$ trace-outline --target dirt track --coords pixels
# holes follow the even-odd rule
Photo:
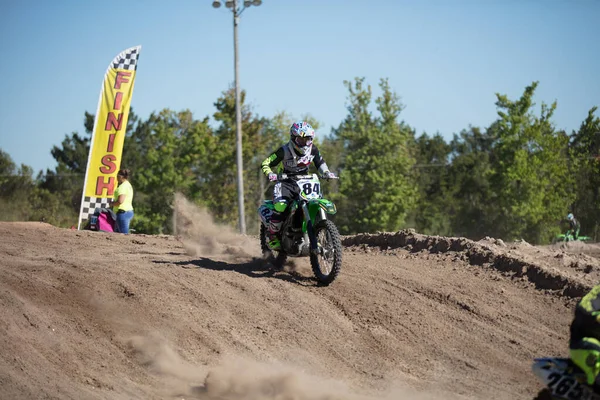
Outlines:
[[[319,287],[312,278],[307,260],[298,260],[278,273],[259,258],[257,240],[240,238],[188,207],[180,209],[181,236],[122,235],[59,229],[43,223],[0,223],[0,386],[1,399],[297,399],[531,399],[541,387],[530,372],[532,357],[567,353],[567,332],[576,295],[598,280],[599,265],[594,248],[537,248],[525,244],[507,245],[493,240],[477,243],[460,239],[430,238],[410,233],[345,238],[343,271],[330,287]]]

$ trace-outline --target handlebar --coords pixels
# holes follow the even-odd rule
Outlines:
[[[281,174],[277,174],[277,181],[281,181],[290,179],[292,180],[309,179],[313,178],[314,174],[300,175],[290,175],[283,173]],[[321,179],[329,180],[334,179],[339,179],[339,177],[337,176],[333,178],[318,176],[320,180]]]

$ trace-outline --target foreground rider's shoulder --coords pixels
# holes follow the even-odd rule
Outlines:
[[[283,153],[285,145],[283,145],[279,147],[271,154],[275,155],[279,155]]]

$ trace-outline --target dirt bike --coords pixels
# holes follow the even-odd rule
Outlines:
[[[568,358],[535,358],[532,367],[533,372],[547,388],[540,391],[534,400],[600,400],[600,395],[594,393],[591,387],[586,384],[586,377],[584,372],[580,369]]]
[[[272,200],[265,200],[257,210],[261,220],[260,235],[261,249],[266,256],[272,258],[274,265],[278,268],[282,268],[288,256],[293,257],[304,257],[309,256],[313,273],[320,284],[327,285],[334,281],[340,271],[342,264],[342,247],[340,235],[337,228],[333,222],[327,219],[327,214],[335,214],[337,210],[333,202],[323,198],[319,179],[317,174],[289,176],[285,174],[279,174],[277,181],[293,180],[300,190],[299,197],[288,206],[287,215],[280,230],[281,240],[281,246],[279,250],[270,249],[267,238],[269,222],[274,211],[274,204]]]
[[[560,234],[555,237],[554,242],[562,242],[575,241],[574,237],[572,233],[567,234],[569,235],[564,234]],[[592,237],[579,235],[577,239],[579,241],[585,241],[583,242],[591,241]]]

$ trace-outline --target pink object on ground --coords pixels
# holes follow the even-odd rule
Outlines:
[[[114,232],[114,223],[115,223],[109,213],[107,213],[103,212],[99,214],[98,219],[98,230],[101,231],[110,232]]]

